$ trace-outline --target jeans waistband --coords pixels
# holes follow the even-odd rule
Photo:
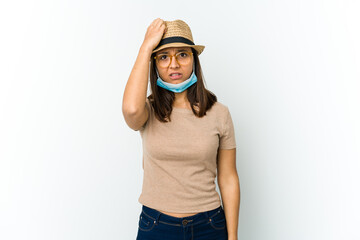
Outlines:
[[[142,204],[142,213],[146,215],[150,218],[157,222],[161,222],[165,223],[179,226],[189,224],[193,225],[204,221],[207,220],[212,217],[224,210],[223,209],[221,205],[218,207],[214,209],[207,211],[201,212],[191,216],[183,217],[180,218],[168,215],[157,210],[146,206]]]

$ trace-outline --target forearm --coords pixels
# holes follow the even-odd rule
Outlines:
[[[238,223],[240,203],[240,186],[238,176],[234,175],[234,176],[230,177],[224,182],[220,182],[219,185],[220,190],[226,218],[228,234],[228,240],[237,240],[238,227]]]
[[[149,63],[152,50],[146,45],[142,45],[139,50],[138,55],[124,90],[122,107],[123,111],[129,113],[133,113],[145,107],[145,104],[147,92],[149,71]]]

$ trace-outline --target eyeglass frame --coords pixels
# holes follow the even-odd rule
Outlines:
[[[174,56],[176,61],[179,65],[184,66],[178,62],[176,55],[179,54],[183,53],[187,53],[191,56],[193,56],[193,52],[189,51],[182,51],[180,52],[179,52],[173,55],[171,54],[161,54],[163,53],[158,54],[158,56],[154,56],[153,58],[154,58],[156,62],[156,59],[159,55],[169,55],[170,57],[170,61],[168,66],[166,67],[162,67],[164,68],[168,68],[171,64],[171,63]]]

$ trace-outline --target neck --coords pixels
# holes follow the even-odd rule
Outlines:
[[[180,93],[176,93],[175,91],[174,95],[175,93],[175,97],[174,104],[179,105],[185,105],[190,102],[188,101],[187,96],[187,88],[186,90]]]

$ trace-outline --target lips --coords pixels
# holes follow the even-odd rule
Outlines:
[[[174,72],[169,75],[171,76],[175,74],[179,74],[182,75],[182,74],[178,72]]]
[[[182,77],[182,74],[180,73],[173,73],[169,75],[171,79],[176,80],[174,79],[178,79]]]

